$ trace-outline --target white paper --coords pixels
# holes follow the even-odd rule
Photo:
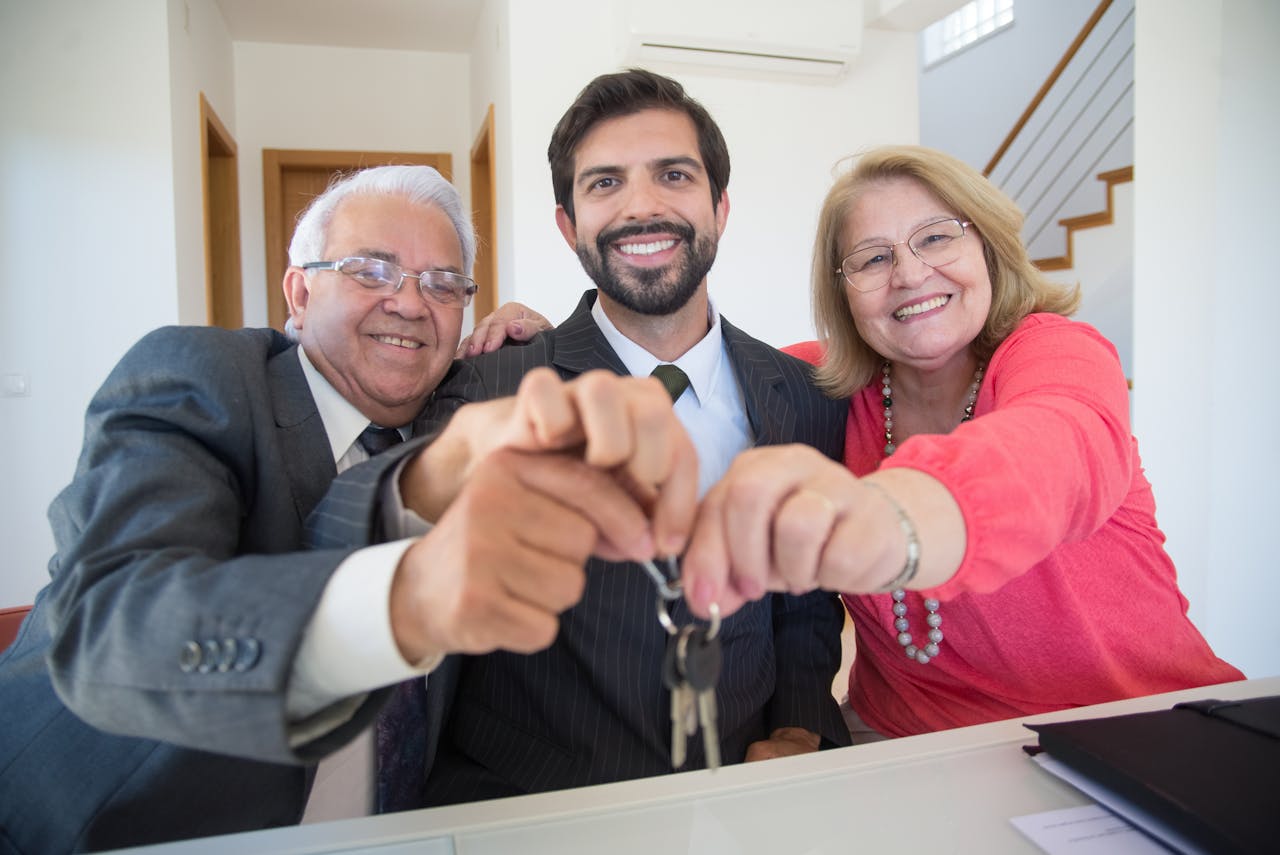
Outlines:
[[[1170,849],[1188,855],[1207,855],[1203,849],[1141,808],[1091,778],[1086,777],[1054,759],[1044,751],[1031,757],[1043,770],[1062,779],[1101,805],[1112,815],[1128,820],[1129,827],[1139,827],[1162,842]],[[1159,846],[1155,851],[1162,852],[1170,851]],[[1107,851],[1128,852],[1130,850],[1096,850]],[[1143,834],[1134,828],[1139,838]]]
[[[1168,850],[1117,815],[1098,805],[1088,805],[1011,818],[1010,822],[1021,832],[1049,855],[1168,855]]]

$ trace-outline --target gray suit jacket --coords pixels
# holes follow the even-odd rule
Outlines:
[[[582,601],[562,615],[559,635],[552,647],[531,657],[501,652],[479,657],[450,657],[427,681],[424,739],[404,749],[421,768],[417,791],[400,789],[380,807],[392,810],[559,789],[670,772],[669,696],[659,674],[667,637],[655,616],[655,587],[639,566],[591,560],[587,567],[587,587]],[[839,666],[843,609],[835,595],[821,592],[799,597],[772,595],[735,613],[723,625],[724,670],[717,696],[723,762],[742,762],[747,746],[782,726],[800,726],[823,735],[825,745],[848,745],[848,735],[829,687]],[[808,443],[837,460],[842,451],[847,402],[831,401],[813,386],[810,367],[752,338],[722,319],[724,337],[758,444]],[[528,342],[455,364],[426,411],[426,430],[437,427],[465,402],[513,394],[526,370],[549,364],[567,379],[597,367],[623,374],[627,371],[589,315],[595,292],[588,292],[568,321]],[[311,523],[317,545],[356,546],[375,537],[377,519],[365,510],[373,506],[382,476],[413,446],[340,475]],[[700,739],[691,740],[688,769],[705,763]],[[670,608],[677,623],[690,619],[682,601]]]
[[[283,694],[301,634],[324,585],[347,552],[301,552],[303,521],[336,475],[328,442],[293,345],[271,330],[163,329],[145,336],[116,366],[89,406],[82,454],[74,479],[49,508],[57,552],[50,563],[51,581],[0,664],[0,852],[54,852],[124,846],[293,823],[301,816],[310,778],[308,763],[337,748],[370,721],[382,696],[373,697],[350,724],[297,752],[288,746]]]

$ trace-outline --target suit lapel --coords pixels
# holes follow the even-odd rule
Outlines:
[[[721,316],[721,326],[729,357],[742,391],[749,421],[755,434],[757,446],[779,444],[796,434],[796,414],[783,393],[784,379],[768,346],[744,333]]]
[[[783,443],[796,433],[796,414],[784,392],[785,381],[778,367],[771,348],[738,329],[721,316],[721,328],[731,363],[742,390],[748,417],[756,437],[757,446]],[[594,369],[607,369],[623,376],[629,372],[600,330],[591,314],[597,293],[593,290],[585,293],[571,316],[554,331],[556,344],[552,362],[563,377],[575,376]]]
[[[294,501],[301,520],[305,519],[323,496],[337,472],[325,431],[304,374],[294,345],[271,356],[267,365],[268,388],[273,404],[281,456],[289,474],[288,483],[294,487]]]
[[[555,351],[551,360],[563,377],[579,375],[593,369],[607,369],[619,375],[629,375],[628,371],[599,328],[591,314],[597,293],[592,290],[585,293],[570,317],[555,329]]]

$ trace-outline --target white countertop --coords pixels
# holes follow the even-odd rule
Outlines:
[[[929,853],[1035,853],[1040,851],[1007,821],[1012,817],[1090,803],[1086,796],[1039,768],[1020,748],[1037,740],[1021,723],[1079,719],[1168,708],[1178,701],[1200,698],[1231,699],[1280,694],[1280,676],[1117,702],[789,758],[722,768],[716,772],[694,771],[599,786],[343,821],[202,839],[131,851],[171,855],[207,855],[227,853],[300,853],[375,852],[379,855],[486,855],[490,853],[608,853],[612,855],[698,853]]]

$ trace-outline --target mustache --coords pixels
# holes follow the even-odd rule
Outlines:
[[[652,234],[673,234],[688,244],[692,244],[696,235],[692,226],[685,224],[668,221],[653,222],[624,225],[599,233],[597,237],[597,246],[602,253],[607,249],[608,245],[625,239]]]

